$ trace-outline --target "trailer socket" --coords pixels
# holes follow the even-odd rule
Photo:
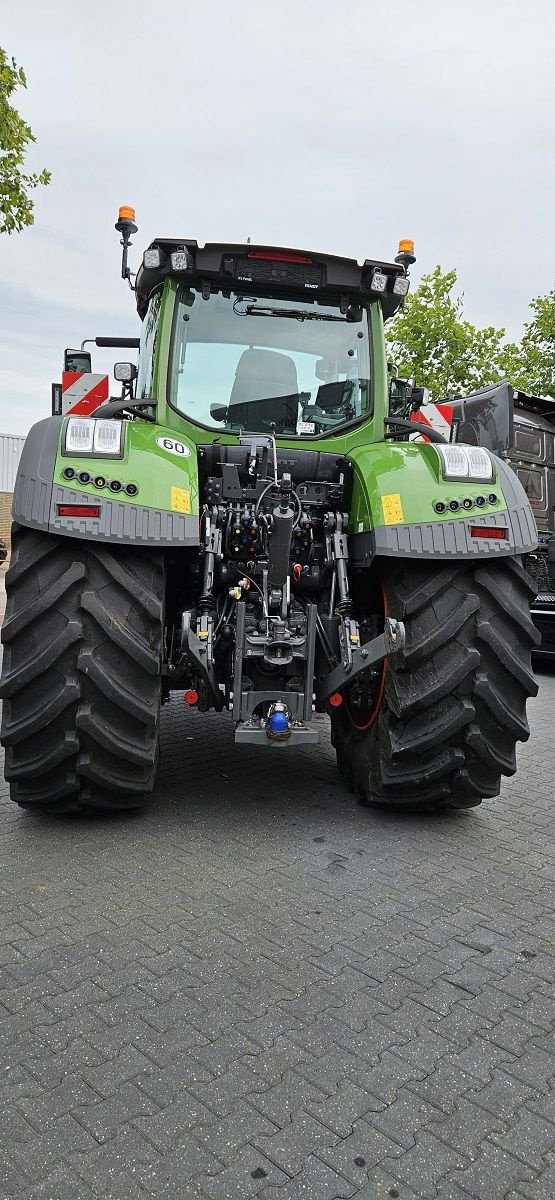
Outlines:
[[[282,701],[277,701],[271,705],[267,716],[266,733],[267,737],[271,740],[278,741],[286,741],[291,735],[290,719],[289,712],[285,705]]]

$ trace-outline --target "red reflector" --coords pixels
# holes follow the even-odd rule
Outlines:
[[[340,706],[343,702],[343,697],[341,693],[337,692],[332,694],[329,698],[329,705],[335,708]]]
[[[502,540],[506,539],[508,535],[508,531],[506,528],[482,526],[470,526],[470,536],[476,538],[484,538],[498,540]]]
[[[312,265],[313,260],[309,257],[297,254],[278,251],[262,251],[252,250],[247,253],[247,258],[266,261],[300,264],[307,265]]]
[[[57,510],[58,517],[67,517],[96,518],[100,517],[101,506],[97,505],[60,504],[59,504],[58,503]]]
[[[189,689],[184,692],[183,698],[186,704],[193,706],[197,704],[199,697],[198,692],[194,689]]]

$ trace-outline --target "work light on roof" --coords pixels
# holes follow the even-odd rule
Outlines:
[[[192,269],[193,265],[193,260],[191,254],[186,249],[182,248],[173,252],[170,256],[171,268],[175,273],[185,272]]]
[[[387,275],[378,268],[375,268],[372,274],[370,284],[370,290],[375,293],[380,294],[385,293],[387,286]]]
[[[151,248],[144,251],[143,256],[143,266],[145,270],[157,270],[162,267],[165,259],[165,256],[159,248]]]
[[[408,293],[410,282],[406,276],[402,275],[398,275],[395,279],[393,286],[393,294],[395,295],[404,297]]]

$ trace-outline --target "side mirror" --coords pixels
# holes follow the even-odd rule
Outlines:
[[[92,369],[91,352],[67,348],[64,352],[64,371],[76,373],[91,373]]]
[[[400,416],[405,410],[410,398],[412,389],[408,380],[393,377],[390,380],[388,392],[389,396],[389,411],[391,416]]]
[[[115,380],[122,383],[132,383],[137,376],[137,368],[134,363],[126,362],[119,362],[114,364],[113,372]]]
[[[411,404],[413,411],[417,411],[421,406],[427,402],[428,396],[428,390],[423,387],[412,387],[410,399],[411,399]]]
[[[210,415],[213,420],[220,421],[224,421],[226,417],[227,412],[227,408],[217,403],[212,403],[210,406]]]

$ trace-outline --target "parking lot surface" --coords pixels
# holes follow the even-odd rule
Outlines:
[[[518,775],[504,784],[502,796],[471,812],[438,818],[385,815],[358,807],[337,774],[324,719],[320,747],[294,750],[234,748],[231,720],[187,712],[178,698],[164,711],[161,776],[151,806],[143,813],[107,821],[39,818],[10,805],[4,784],[0,804],[2,871],[1,1005],[0,1196],[32,1200],[144,1200],[148,1198],[235,1200],[257,1195],[265,1200],[412,1200],[553,1200],[555,1193],[554,1041],[555,865],[553,834],[555,676],[542,672],[539,697],[529,706],[533,738],[520,750]]]

